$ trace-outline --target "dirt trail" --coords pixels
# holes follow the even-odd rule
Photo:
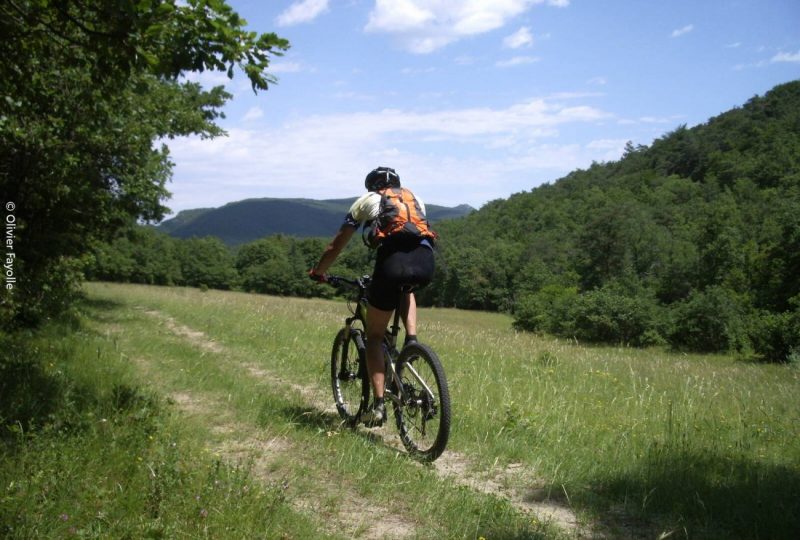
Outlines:
[[[511,464],[503,468],[482,472],[473,472],[474,464],[467,456],[454,452],[445,452],[433,465],[438,475],[443,478],[450,478],[456,483],[480,492],[506,498],[513,506],[522,511],[536,516],[540,521],[552,523],[565,530],[579,537],[597,536],[580,523],[566,501],[562,501],[536,486],[540,484],[531,471],[521,464]],[[520,483],[520,479],[534,487],[520,488],[511,487]]]
[[[314,491],[310,492],[297,488],[281,472],[280,461],[288,457],[296,458],[303,452],[287,438],[261,433],[250,426],[235,421],[233,415],[222,402],[197,394],[184,392],[171,394],[170,399],[188,416],[200,417],[213,434],[224,435],[224,442],[210,444],[206,449],[229,463],[248,466],[256,478],[268,485],[278,486],[286,492],[289,503],[300,513],[325,517],[319,521],[329,534],[343,534],[368,540],[391,538],[405,538],[415,535],[415,526],[387,509],[355,495],[353,489],[341,478],[334,478],[322,471],[313,472]],[[369,518],[366,508],[381,515],[381,519],[373,523]],[[335,501],[334,505],[327,505],[324,501]]]
[[[223,353],[224,347],[218,343],[210,339],[206,334],[179,323],[171,317],[156,310],[146,310],[145,314],[162,322],[169,331],[176,335],[185,339],[205,352],[216,353]]]
[[[186,416],[200,418],[212,434],[223,436],[223,442],[217,443],[210,441],[207,450],[232,464],[249,466],[256,478],[269,485],[279,486],[287,492],[287,499],[298,512],[325,518],[319,520],[327,532],[367,540],[374,540],[390,538],[401,539],[416,536],[416,526],[411,519],[405,519],[394,511],[358,496],[345,479],[332,477],[328,472],[316,471],[313,478],[314,490],[309,492],[294,487],[280,472],[279,462],[287,458],[295,459],[304,452],[287,438],[261,433],[249,425],[236,421],[235,416],[226,403],[196,392],[184,391],[169,394],[169,398]],[[221,344],[212,341],[202,332],[194,330],[157,311],[149,310],[145,314],[162,322],[171,333],[183,338],[205,352],[222,353],[226,350]],[[288,382],[253,364],[239,364],[255,378],[271,384],[291,388],[313,402],[315,407],[321,404],[312,388]],[[136,359],[136,363],[145,371],[152,369],[146,360]],[[371,518],[375,515],[382,516],[377,521]]]
[[[500,469],[476,472],[476,464],[468,456],[448,450],[431,465],[438,476],[479,492],[505,498],[517,509],[535,517],[540,521],[552,523],[578,539],[603,536],[580,523],[568,504],[538,488],[535,474],[519,463]],[[230,460],[240,462],[250,460],[256,474],[266,481],[275,481],[274,474],[270,474],[270,465],[286,454],[298,452],[287,440],[272,438],[261,440],[254,436],[238,437],[233,435],[249,432],[229,415],[220,414],[222,404],[212,404],[196,395],[183,393],[171,396],[174,402],[188,414],[202,416],[214,432],[231,434],[225,443],[211,450]],[[329,513],[331,509],[319,508],[328,495],[336,494],[339,501],[338,516],[328,516],[339,527],[347,526],[361,538],[404,538],[414,536],[414,525],[403,521],[393,513],[351,495],[342,501],[341,479],[329,479],[323,482],[313,498],[299,494],[295,498],[300,511],[317,513]],[[290,388],[300,394],[309,406],[322,413],[335,413],[336,410],[328,393],[314,385],[302,385],[288,381],[261,366],[251,363],[239,363],[255,379],[279,387]],[[209,338],[206,334],[181,324],[159,311],[147,310],[145,314],[160,321],[173,334],[183,338],[205,353],[225,353],[225,347]],[[390,447],[404,451],[399,438],[390,426],[374,429],[360,428]],[[380,523],[362,523],[367,504],[382,515]],[[511,487],[520,484],[520,478],[529,488]],[[208,423],[210,415],[215,415],[218,420]],[[335,528],[340,534],[343,529]]]

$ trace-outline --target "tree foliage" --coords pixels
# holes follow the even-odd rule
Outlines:
[[[243,29],[246,23],[222,0],[134,0],[68,2],[57,0],[11,0],[0,4],[0,124],[0,192],[16,205],[16,287],[3,293],[2,324],[33,323],[66,305],[76,282],[65,273],[96,240],[112,238],[115,232],[137,219],[152,221],[162,218],[171,166],[166,146],[154,146],[157,140],[191,134],[214,138],[224,132],[214,123],[229,96],[221,86],[206,90],[179,77],[187,71],[224,70],[231,77],[237,65],[248,76],[254,90],[266,90],[273,79],[266,71],[270,58],[288,48],[288,42],[273,34],[258,35]]]
[[[702,351],[755,351],[770,360],[785,360],[800,351],[795,324],[800,283],[800,81],[778,86],[768,93],[694,128],[680,127],[646,147],[628,144],[621,160],[576,171],[550,185],[491,202],[472,215],[439,226],[444,244],[436,290],[423,297],[434,304],[486,309],[510,307],[519,328],[553,333],[579,339],[640,345],[667,342],[678,348]]]
[[[317,261],[326,244],[325,240],[316,238],[298,238],[276,235],[231,248],[215,237],[181,239],[173,238],[148,226],[135,226],[121,232],[114,241],[98,243],[83,268],[88,279],[146,284],[186,286],[227,290],[234,289],[258,293],[291,296],[330,296],[331,288],[315,287],[308,281],[307,272]],[[332,271],[352,275],[359,275],[369,272],[369,261],[359,247],[350,245]]]

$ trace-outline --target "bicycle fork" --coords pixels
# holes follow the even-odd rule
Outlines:
[[[354,342],[358,358],[356,363],[357,369],[357,373],[352,373],[349,368],[352,364],[349,362],[342,361],[339,376],[340,380],[351,380],[353,376],[359,378],[366,377],[366,366],[365,362],[366,356],[366,347],[361,333],[353,328],[348,324],[347,328],[349,333],[349,339]],[[342,350],[346,351],[348,347],[344,346]]]

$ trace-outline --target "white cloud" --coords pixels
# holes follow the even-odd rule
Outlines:
[[[694,26],[692,23],[681,28],[677,29],[672,32],[671,37],[674,38],[679,37],[688,33],[694,30]]]
[[[576,167],[587,166],[592,160],[605,159],[610,149],[606,146],[586,146],[572,142],[558,142],[559,128],[595,122],[611,117],[604,111],[584,105],[568,106],[555,100],[536,98],[503,108],[468,108],[429,112],[420,112],[392,109],[344,114],[315,115],[265,129],[230,128],[228,137],[205,140],[195,137],[167,141],[175,166],[175,178],[170,188],[176,195],[174,209],[219,205],[235,200],[254,196],[338,198],[359,194],[364,173],[379,164],[391,164],[406,178],[413,178],[427,202],[479,204],[521,189],[530,189],[535,181],[552,180]],[[464,194],[464,200],[452,201],[452,189]],[[449,170],[443,181],[440,170]],[[512,180],[522,185],[508,185]]]
[[[403,47],[414,53],[421,54],[429,53],[461,39],[491,31],[503,27],[508,21],[529,9],[534,5],[545,3],[545,0],[501,0],[489,2],[477,0],[376,0],[364,30],[368,32],[385,33],[397,36]],[[570,5],[567,0],[548,0],[547,4],[560,7]]]
[[[503,42],[505,47],[514,49],[531,46],[533,42],[533,37],[528,27],[521,27],[518,31],[506,37]]]
[[[750,63],[743,63],[737,64],[732,68],[736,71],[741,71],[749,69],[758,69],[766,67],[768,64],[768,62],[764,60],[761,60],[756,62]]]
[[[781,52],[772,57],[773,58],[769,61],[773,63],[781,62],[796,63],[800,63],[800,50],[796,53],[789,53]]]
[[[538,62],[540,58],[528,56],[517,56],[509,59],[496,62],[495,66],[502,68],[514,67],[527,64]]]
[[[597,86],[603,86],[607,84],[607,77],[598,76],[592,78],[587,81],[587,84]]]
[[[257,107],[251,107],[246,113],[243,118],[244,121],[249,121],[256,120],[263,117],[264,113],[262,109],[256,106]]]
[[[618,160],[622,155],[628,139],[598,139],[600,140],[595,140],[586,145],[586,148],[593,151],[601,152],[598,161],[611,161]]]
[[[416,2],[412,0],[377,0],[375,6],[370,14],[366,29],[368,31],[376,31],[401,32],[418,29],[433,21],[436,17],[432,11],[416,4],[425,2]]]
[[[321,14],[328,10],[328,0],[302,0],[304,1],[294,3],[281,13],[276,19],[276,23],[280,26],[289,26],[309,22],[313,20]]]

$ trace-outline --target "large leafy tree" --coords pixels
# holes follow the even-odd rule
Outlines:
[[[215,122],[221,115],[221,108],[230,97],[221,86],[207,90],[180,77],[188,71],[222,70],[232,77],[237,67],[249,78],[254,91],[266,90],[275,80],[266,72],[270,59],[288,49],[289,42],[272,33],[258,35],[245,29],[246,22],[222,0],[5,0],[0,7],[0,117],[0,194],[15,205],[13,239],[15,288],[4,289],[0,324],[33,323],[65,306],[75,285],[75,262],[95,240],[104,239],[134,220],[159,220],[163,215],[171,164],[166,146],[156,144],[158,140],[192,134],[210,138],[224,133]]]

